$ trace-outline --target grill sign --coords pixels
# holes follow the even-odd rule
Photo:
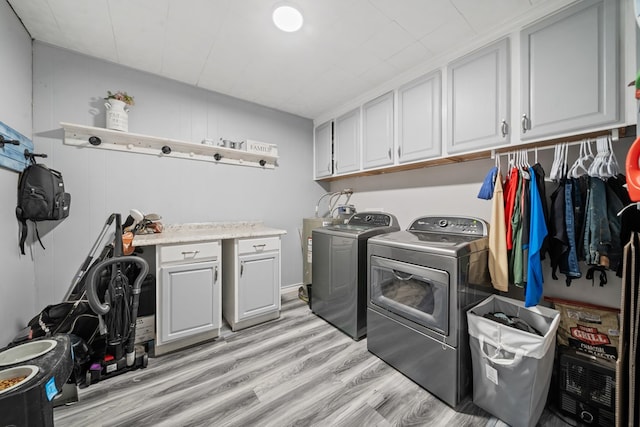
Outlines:
[[[600,358],[613,361],[617,360],[617,348],[619,341],[619,326],[618,313],[610,309],[601,309],[594,307],[586,307],[560,302],[554,302],[554,306],[560,313],[560,323],[557,336],[558,345],[572,348]]]
[[[594,346],[605,345],[610,344],[610,341],[608,335],[599,332],[597,328],[593,328],[580,325],[570,328],[571,336],[581,341]]]

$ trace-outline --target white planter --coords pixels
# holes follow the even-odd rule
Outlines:
[[[128,130],[128,109],[126,108],[126,104],[122,101],[114,99],[108,99],[108,102],[105,103],[106,111],[106,128],[109,129],[127,132]]]

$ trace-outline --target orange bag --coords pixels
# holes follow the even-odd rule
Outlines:
[[[626,176],[628,192],[632,201],[636,202],[640,201],[640,168],[639,164],[640,156],[640,136],[634,142],[630,148],[626,158]]]

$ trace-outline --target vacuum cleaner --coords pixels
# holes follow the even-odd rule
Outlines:
[[[101,332],[106,335],[107,345],[104,357],[100,360],[91,364],[86,372],[84,382],[85,386],[116,375],[139,368],[146,368],[148,361],[148,355],[142,346],[135,346],[135,329],[142,283],[148,272],[149,268],[147,262],[142,258],[135,256],[119,256],[102,261],[90,270],[87,282],[87,296],[90,307],[98,315]],[[122,271],[122,266],[127,263],[137,264],[140,270],[131,287],[126,276]],[[110,282],[104,294],[104,302],[99,294],[99,286],[101,282],[101,272],[113,266]]]

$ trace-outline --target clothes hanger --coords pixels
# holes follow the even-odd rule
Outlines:
[[[515,167],[514,157],[514,153],[512,152],[507,152],[507,160],[508,162],[507,165],[508,170],[509,174],[511,170],[514,166]]]
[[[592,162],[594,159],[594,155],[591,146],[591,140],[585,140],[584,145],[584,153],[581,162],[581,167],[584,172],[583,175],[588,173],[588,169],[587,164],[588,162]]]
[[[554,159],[552,163],[551,169],[549,174],[549,178],[553,181],[557,181],[558,179],[559,160],[561,149],[561,144],[556,144],[554,150]]]
[[[614,177],[618,175],[619,171],[619,165],[616,157],[613,150],[611,137],[610,134],[607,138],[607,143],[609,155],[607,159],[607,171],[610,177]]]
[[[563,168],[563,172],[562,177],[565,178],[567,177],[568,167],[568,149],[569,145],[568,143],[564,143],[564,149]]]
[[[568,174],[568,178],[576,178],[577,173],[577,169],[582,155],[583,149],[583,143],[580,144],[579,154],[578,156],[572,165],[569,169]]]
[[[578,157],[570,169],[568,176],[571,178],[578,178],[583,175],[588,173],[588,170],[584,163],[589,160],[589,153],[587,147],[589,143],[587,140],[583,140],[580,145],[580,151]]]
[[[520,168],[523,178],[528,180],[531,178],[530,174],[528,170],[528,161],[527,157],[528,155],[528,151],[527,149],[523,149],[521,150],[520,151]]]
[[[601,178],[600,173],[600,166],[602,162],[603,153],[602,142],[601,136],[596,139],[596,154],[593,161],[588,170],[588,175],[592,177]]]

